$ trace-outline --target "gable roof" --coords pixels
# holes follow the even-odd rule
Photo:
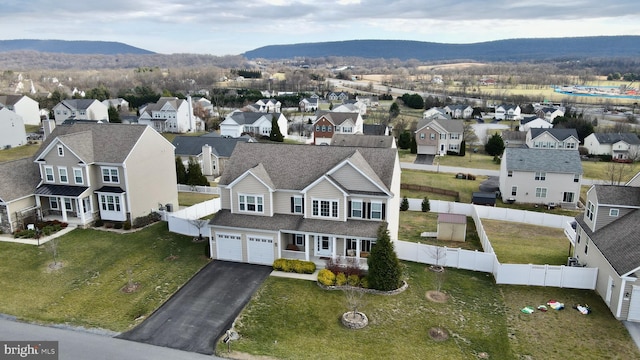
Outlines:
[[[613,144],[617,142],[622,141],[632,145],[636,145],[640,144],[640,138],[636,134],[632,133],[592,133],[596,138],[600,144]]]
[[[359,113],[355,112],[318,112],[316,122],[323,118],[323,117],[330,121],[334,126],[339,126],[347,120],[352,120],[354,124],[356,123],[359,115]]]
[[[63,101],[59,103],[72,110],[79,110],[86,109],[92,105],[93,103],[97,101],[98,100],[92,99],[68,99]]]
[[[579,139],[576,129],[554,128],[530,128],[531,136],[532,140],[537,137],[546,132],[558,140],[561,141],[565,140],[572,136],[576,139]]]
[[[579,152],[556,149],[518,148],[506,148],[504,154],[502,161],[506,161],[506,167],[507,171],[528,171],[533,172],[540,171],[552,173],[563,173],[582,174],[583,172]]]
[[[386,148],[359,148],[336,146],[317,146],[286,144],[254,143],[245,143],[239,142],[236,146],[224,173],[219,181],[219,185],[228,185],[248,170],[261,164],[269,175],[275,189],[301,190],[324,175],[334,167],[358,152],[385,186],[389,189],[393,175],[395,160],[397,153],[396,149]]]
[[[640,207],[640,188],[631,186],[619,185],[594,185],[594,189],[596,193],[598,204],[603,205],[633,206]]]
[[[527,116],[529,117],[524,117],[524,118],[520,120],[520,124],[523,125],[533,121],[539,119],[545,122],[545,123],[549,123],[546,120],[542,119],[537,116]]]
[[[8,107],[12,107],[24,97],[27,97],[23,95],[0,95],[0,106],[3,105]]]
[[[263,117],[272,122],[273,117],[280,118],[280,113],[253,112],[248,112],[238,111],[229,115],[228,119],[230,119],[235,122],[239,125],[247,125],[254,124],[258,120]]]
[[[388,128],[384,125],[380,124],[363,124],[363,131],[362,131],[364,135],[384,135],[387,129]]]
[[[32,158],[25,158],[23,159],[0,163],[0,188],[0,202],[7,202],[18,199],[33,194],[34,190],[40,181],[40,174],[38,165],[34,163]]]
[[[335,146],[367,147],[386,148],[391,148],[393,141],[393,136],[377,135],[349,134],[337,134],[337,133],[333,135],[330,145]]]
[[[196,156],[202,153],[202,147],[209,144],[212,148],[212,153],[219,157],[230,157],[235,147],[238,142],[246,142],[251,141],[252,137],[227,138],[229,137],[201,136],[197,137],[191,136],[176,136],[172,143],[175,147],[175,155],[183,155]]]
[[[418,123],[416,132],[420,130],[425,127],[431,123],[436,123],[445,130],[450,133],[464,133],[464,127],[463,120],[446,120],[432,119],[428,118],[426,119],[421,119]]]
[[[86,163],[112,163],[114,164],[123,163],[145,130],[146,130],[148,125],[107,123],[73,123],[56,126],[52,134],[45,139],[40,148],[33,157],[37,160],[50,146],[55,141],[60,141],[68,147]]]

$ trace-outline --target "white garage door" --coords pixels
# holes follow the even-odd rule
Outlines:
[[[630,305],[627,320],[631,321],[640,322],[640,286],[633,286],[632,295],[631,294]]]
[[[418,154],[424,154],[435,155],[437,152],[437,148],[436,146],[428,145],[419,145],[417,150]]]
[[[248,237],[248,262],[250,263],[268,265],[272,265],[274,261],[274,246],[272,238],[252,237]]]
[[[216,244],[217,258],[221,260],[242,261],[242,243],[241,236],[236,234],[216,234]]]

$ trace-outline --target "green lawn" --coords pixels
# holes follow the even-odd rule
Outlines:
[[[115,331],[125,331],[140,322],[142,318],[150,314],[208,262],[203,243],[194,244],[189,237],[168,232],[166,223],[158,223],[137,232],[122,235],[93,229],[77,229],[57,239],[59,259],[64,265],[61,269],[53,271],[47,267],[54,260],[45,245],[39,247],[21,244],[0,242],[0,286],[2,293],[0,312],[16,316],[21,320],[45,323],[68,323],[74,325],[107,329]],[[127,295],[120,290],[130,281],[141,284],[136,292]]]
[[[566,264],[569,248],[569,244],[568,240],[561,229],[526,224],[485,219],[482,219],[482,224],[498,258],[501,263],[524,264],[538,264],[561,265]]]
[[[450,155],[438,157],[440,165],[458,167],[473,168],[495,170],[500,170],[500,165],[494,162],[493,157],[485,154],[475,153],[471,153],[467,152],[466,156],[454,156]]]
[[[33,156],[37,151],[40,147],[40,144],[28,144],[26,145],[0,150],[0,162],[4,162]]]
[[[400,211],[400,219],[398,239],[410,242],[419,242],[425,244],[470,250],[475,250],[482,251],[482,247],[478,237],[473,219],[467,216],[467,237],[465,242],[449,241],[444,241],[433,238],[426,238],[419,235],[423,232],[437,232],[437,220],[438,214],[431,212],[426,213],[417,211]]]
[[[180,206],[186,206],[186,207],[215,198],[220,196],[215,194],[210,194],[191,192],[178,192],[178,201]]]
[[[413,184],[427,186],[455,191],[458,191],[460,195],[460,202],[467,203],[471,202],[472,192],[478,191],[480,183],[488,178],[485,176],[477,176],[475,180],[471,180],[455,179],[454,174],[446,173],[439,173],[416,170],[403,169],[401,175],[401,184]],[[412,196],[406,195],[408,197],[423,198],[425,195],[413,192]],[[428,193],[426,196],[430,199],[438,199],[435,194]],[[400,194],[405,196],[406,192]]]

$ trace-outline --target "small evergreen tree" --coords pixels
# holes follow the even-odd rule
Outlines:
[[[405,130],[399,135],[398,142],[398,147],[401,149],[405,150],[410,148],[411,144],[411,134],[409,131]]]
[[[274,114],[272,117],[272,124],[271,131],[269,137],[271,141],[279,142],[283,142],[284,138],[281,132],[277,121],[278,119]]]
[[[417,154],[417,143],[415,137],[416,136],[411,136],[410,149],[410,153],[413,154]]]
[[[428,198],[426,197],[425,196],[422,202],[421,207],[422,212],[429,212],[430,210],[430,203]]]
[[[190,185],[208,186],[209,184],[207,178],[203,175],[199,164],[194,158],[190,158],[188,165],[187,172],[187,184]]]
[[[180,184],[187,184],[188,175],[187,177],[187,171],[180,157],[176,157],[175,159],[176,165],[176,173],[177,183]]]
[[[400,109],[398,103],[394,101],[391,105],[389,111],[389,116],[391,120],[397,118],[400,113]]]
[[[118,111],[115,107],[111,106],[109,106],[108,111],[108,118],[110,123],[122,123],[119,112]]]
[[[502,138],[498,133],[494,133],[488,140],[486,145],[485,146],[485,150],[489,155],[494,156],[499,156],[503,153],[505,146]]]
[[[392,242],[391,242],[388,230],[383,224],[378,229],[377,240],[375,244],[371,249],[370,255],[367,259],[368,268],[369,268],[367,277],[370,288],[383,291],[388,291],[398,289],[401,284],[401,280],[402,272],[399,261]]]
[[[401,203],[400,207],[400,211],[407,211],[409,208],[409,204],[408,200],[406,196],[404,196]]]
[[[465,156],[466,152],[466,144],[464,140],[463,140],[460,145],[459,157],[460,156]]]

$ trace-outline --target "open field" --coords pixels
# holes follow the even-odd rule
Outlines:
[[[340,324],[339,317],[348,310],[343,292],[323,290],[311,281],[270,277],[243,311],[236,323],[236,329],[241,336],[240,340],[231,343],[231,354],[227,354],[226,344],[219,342],[217,355],[239,359],[258,358],[299,359],[303,358],[326,359],[479,359],[569,359],[579,354],[580,359],[618,358],[622,359],[639,358],[640,354],[623,325],[613,317],[599,296],[592,291],[555,288],[508,286],[495,284],[490,274],[451,269],[444,273],[442,291],[450,296],[446,303],[432,302],[425,297],[426,291],[435,289],[436,275],[423,264],[405,262],[407,290],[397,295],[387,296],[365,294],[359,310],[365,313],[369,319],[369,326],[359,330],[348,330]],[[538,312],[528,315],[519,312],[524,306],[545,304],[551,298],[565,303],[567,308],[561,311]],[[444,327],[449,335],[448,341],[436,342],[429,337],[428,331],[433,327]],[[586,317],[570,307],[575,303],[588,303],[594,311]]]
[[[561,229],[511,222],[483,219],[482,223],[486,233],[490,240],[498,259],[501,263],[524,264],[537,264],[562,265],[566,264],[570,244],[568,240]]]
[[[0,313],[13,315],[22,320],[41,323],[67,324],[92,328],[102,328],[118,332],[130,329],[158,307],[209,261],[205,256],[205,244],[194,244],[191,237],[170,233],[165,223],[158,223],[139,231],[125,234],[89,229],[77,229],[57,239],[58,260],[64,265],[56,271],[48,267],[54,261],[47,244],[40,246],[0,242],[0,286],[3,290],[0,305]],[[128,294],[121,290],[130,283],[138,284],[137,291]]]

